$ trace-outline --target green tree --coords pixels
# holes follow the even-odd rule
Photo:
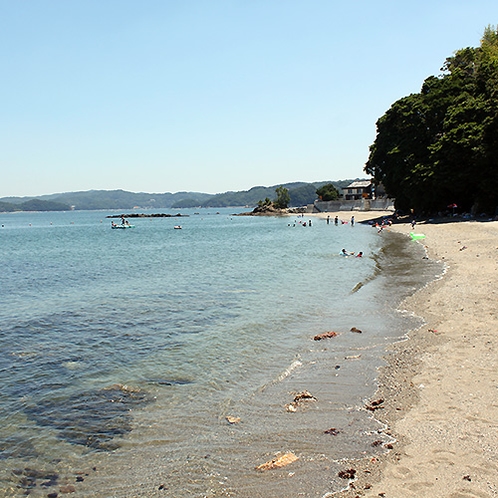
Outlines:
[[[327,183],[321,187],[316,190],[316,196],[323,201],[333,201],[339,199],[339,193],[338,191],[332,183]]]
[[[263,202],[263,200],[259,200],[257,204],[259,208],[260,207],[267,207],[271,205],[272,203],[272,202],[267,196]]]
[[[373,176],[377,182],[382,182],[388,194],[396,199],[396,207],[403,209],[413,208],[419,211],[434,211],[446,209],[449,204],[456,203],[460,208],[493,211],[498,204],[498,32],[495,28],[487,27],[479,47],[458,50],[452,57],[447,58],[439,77],[431,76],[425,80],[420,93],[407,96],[395,102],[391,107],[377,122],[377,134],[364,170]]]
[[[428,147],[430,143],[427,116],[427,110],[424,105],[423,99],[420,95],[414,94],[395,102],[387,112],[377,122],[377,137],[375,142],[370,148],[370,154],[366,169],[369,174],[373,175],[376,181],[383,184],[388,195],[396,198],[397,207],[401,209],[421,208],[428,190],[428,185],[431,179],[431,171],[426,167],[427,163]]]
[[[290,200],[289,190],[282,186],[278,186],[275,190],[277,197],[274,202],[275,207],[282,209],[284,209],[288,207]]]

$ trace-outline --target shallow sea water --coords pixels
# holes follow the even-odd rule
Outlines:
[[[431,280],[441,268],[425,258],[421,246],[396,233],[378,233],[368,225],[327,225],[325,220],[313,219],[312,226],[302,227],[307,218],[233,216],[235,209],[203,210],[183,218],[133,218],[134,229],[112,230],[104,212],[30,213],[0,214],[0,249],[2,269],[0,277],[0,366],[3,388],[0,392],[0,493],[6,496],[44,496],[73,485],[78,496],[264,497],[323,496],[348,484],[337,476],[342,460],[382,452],[388,440],[364,405],[376,390],[375,378],[387,346],[421,322],[395,310],[401,299]],[[292,452],[300,459],[285,468],[264,472],[254,469],[279,453]],[[307,390],[317,399],[303,402],[294,413],[285,409],[297,393]],[[314,335],[332,330],[339,336],[315,342]],[[340,257],[341,248],[365,254],[363,258]],[[240,423],[228,424],[226,416],[240,417]],[[349,332],[352,326],[362,330],[361,334]]]

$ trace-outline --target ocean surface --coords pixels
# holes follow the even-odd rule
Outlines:
[[[391,442],[366,406],[376,391],[376,374],[388,346],[422,323],[420,319],[397,310],[400,301],[432,279],[442,269],[425,257],[422,246],[401,235],[359,224],[326,224],[326,220],[291,217],[233,216],[241,209],[183,210],[185,217],[129,219],[135,228],[111,231],[108,215],[118,213],[98,211],[0,214],[0,373],[0,496],[48,496],[74,491],[76,496],[115,497],[151,496],[186,497],[320,497],[344,487],[349,482],[337,476],[346,459],[378,454]],[[255,467],[290,451],[299,458],[291,465],[261,473]],[[313,336],[332,330],[338,336],[315,342]],[[362,258],[340,256],[341,249],[364,253]],[[305,390],[313,396],[290,405]]]

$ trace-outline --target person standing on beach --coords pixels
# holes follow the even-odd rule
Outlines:
[[[354,214],[351,218],[351,226],[354,226],[355,220]]]

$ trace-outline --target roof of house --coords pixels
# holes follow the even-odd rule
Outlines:
[[[368,188],[373,183],[369,180],[365,180],[361,181],[355,181],[350,184],[346,187],[344,188]]]

